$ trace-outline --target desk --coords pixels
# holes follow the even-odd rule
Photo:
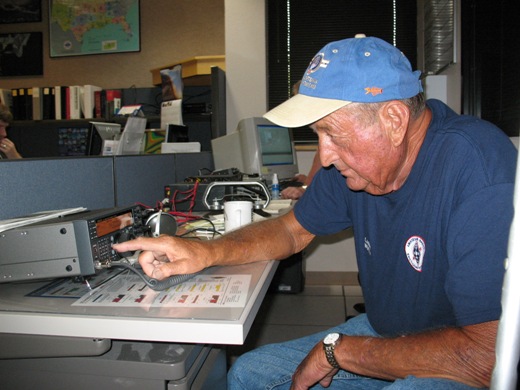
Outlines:
[[[243,344],[249,331],[277,267],[278,262],[270,261],[238,266],[215,267],[204,270],[203,275],[251,275],[245,307],[184,308],[73,306],[75,299],[26,296],[49,282],[0,284],[0,338],[9,341],[4,345],[8,359],[0,360],[0,374],[3,386],[12,389],[38,388],[44,390],[66,390],[73,388],[80,390],[148,389],[155,390],[226,389],[226,357],[224,349],[212,346],[218,344]],[[90,348],[97,352],[81,353]],[[29,357],[20,360],[15,357]]]
[[[275,272],[277,263],[270,261],[238,266],[216,267],[204,270],[204,274],[243,274],[252,275],[246,305],[242,308],[150,308],[146,310],[139,308],[81,307],[71,305],[75,300],[64,298],[26,297],[26,295],[49,282],[0,284],[0,333],[78,337],[102,339],[115,339],[183,343],[224,344],[243,344]]]

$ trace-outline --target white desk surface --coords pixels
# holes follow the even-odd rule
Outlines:
[[[271,261],[238,266],[218,267],[205,270],[204,274],[252,275],[245,307],[232,308],[128,308],[71,306],[75,299],[61,298],[27,297],[27,294],[50,282],[42,282],[12,283],[0,284],[0,333],[5,333],[114,339],[185,343],[230,344],[243,344],[271,281],[277,266],[277,262]]]

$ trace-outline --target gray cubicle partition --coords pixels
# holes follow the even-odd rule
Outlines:
[[[199,153],[179,153],[175,154],[176,178],[176,182],[181,183],[188,177],[203,174],[207,174],[214,169],[213,157],[211,152],[203,152]]]
[[[116,206],[125,206],[137,203],[141,203],[153,207],[164,198],[164,186],[172,183],[183,182],[186,177],[198,175],[200,170],[208,169],[213,170],[213,164],[212,155],[210,152],[186,153],[155,155],[123,156],[114,157],[115,164]]]
[[[115,198],[114,189],[113,159],[109,157],[87,157],[83,158],[29,159],[15,160],[1,160],[0,165],[0,220],[26,215],[34,212],[75,207],[85,207],[92,210],[113,207]]]
[[[172,183],[181,182],[187,177],[197,175],[201,171],[213,169],[212,153],[208,152],[175,154],[97,157],[7,160],[0,160],[0,220],[26,215],[34,212],[75,207],[85,207],[91,210],[132,205],[140,202],[153,207],[164,198],[164,186]]]
[[[115,191],[116,199],[116,206],[125,206],[137,203],[141,203],[151,207],[155,207],[157,201],[162,200],[164,184],[175,177],[175,160],[173,154],[169,154],[159,155],[145,155],[115,156],[114,161]]]

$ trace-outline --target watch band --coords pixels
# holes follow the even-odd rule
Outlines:
[[[337,334],[338,338],[333,342],[324,342],[323,344],[325,355],[327,359],[327,360],[332,367],[335,368],[339,369],[341,367],[340,366],[335,358],[334,351],[336,346],[339,342],[341,339],[341,334]]]
[[[336,368],[340,368],[339,364],[338,363],[335,358],[334,354],[334,350],[333,346],[324,346],[325,353],[327,360],[332,367]]]

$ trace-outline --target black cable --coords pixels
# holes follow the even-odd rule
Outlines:
[[[207,228],[201,227],[192,229],[185,232],[182,234],[176,236],[178,237],[184,237],[194,232],[201,231],[212,232],[213,234],[213,238],[214,238],[216,234],[222,235],[218,230],[213,222],[210,218],[202,217],[195,219],[195,223],[197,221],[203,220],[211,224],[212,228]],[[186,224],[191,222],[191,221],[184,223]]]
[[[214,238],[216,234],[221,235],[223,234],[214,228],[204,228],[200,227],[202,228],[195,228],[184,233],[178,236],[179,237],[183,237],[187,236],[192,233],[201,232],[208,232],[213,234],[212,238]]]
[[[126,269],[134,273],[139,276],[146,285],[156,291],[161,291],[179,284],[190,279],[194,277],[197,273],[190,274],[176,275],[167,278],[161,281],[153,278],[148,277],[130,264],[122,263],[113,263],[109,266],[114,267],[121,267]]]

